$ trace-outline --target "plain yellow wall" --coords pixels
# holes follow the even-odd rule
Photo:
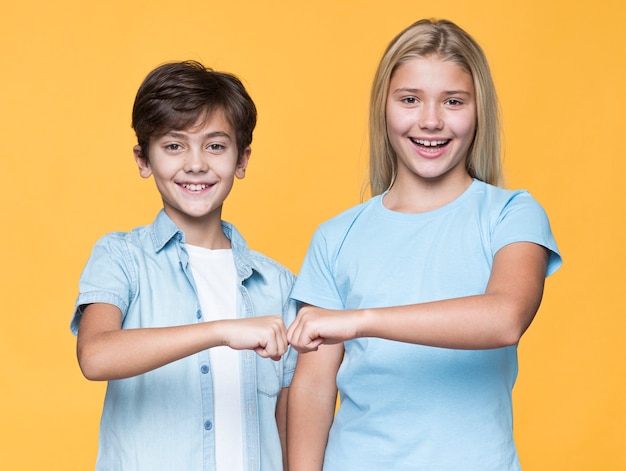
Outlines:
[[[79,372],[68,327],[80,272],[96,239],[105,233],[151,222],[160,205],[153,183],[139,178],[132,157],[131,104],[138,85],[150,69],[167,60],[198,59],[215,68],[237,73],[245,82],[260,111],[247,178],[237,183],[224,215],[244,232],[251,246],[274,257],[297,272],[314,228],[322,221],[359,201],[367,161],[367,101],[372,74],[384,47],[399,30],[420,17],[445,17],[457,22],[477,38],[489,56],[503,108],[508,187],[527,187],[548,211],[564,259],[564,267],[547,281],[543,306],[520,346],[520,373],[515,392],[515,431],[524,470],[626,470],[626,261],[624,176],[626,167],[622,140],[626,132],[624,93],[626,86],[626,8],[623,1],[529,0],[350,1],[318,0],[314,2],[113,0],[108,1],[28,0],[2,3],[0,98],[0,198],[2,215],[0,270],[2,322],[0,329],[0,470],[85,470],[93,468],[104,384],[87,382]]]

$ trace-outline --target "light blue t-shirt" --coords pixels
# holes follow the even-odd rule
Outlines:
[[[324,471],[361,470],[511,471],[520,469],[513,437],[511,392],[517,375],[517,347],[472,351],[429,347],[374,338],[360,338],[345,342],[345,355],[337,376],[341,402],[330,432],[324,463]],[[347,309],[383,307],[420,303],[484,293],[495,253],[505,245],[520,241],[537,243],[550,249],[547,276],[559,268],[561,260],[545,211],[527,192],[502,190],[476,180],[461,196],[446,206],[427,213],[411,214],[390,211],[383,206],[380,195],[322,224],[315,234],[292,294],[293,299],[329,309]]]
[[[98,455],[96,470],[129,471],[215,470],[215,437],[212,378],[209,351],[206,350],[144,374],[126,379],[109,381],[101,420]],[[114,233],[104,236],[96,245],[80,279],[80,290],[71,326],[72,332],[77,333],[81,317],[81,306],[92,303],[110,303],[122,311],[122,328],[159,327],[199,323],[204,321],[189,264],[184,235],[162,210],[152,225],[138,228],[128,233]],[[291,349],[278,362],[260,357],[252,351],[240,351],[241,396],[243,425],[244,465],[246,471],[282,471],[282,454],[275,417],[276,402],[281,388],[289,386],[295,368],[296,352]],[[254,317],[273,314],[281,314],[287,326],[295,317],[296,303],[288,298],[295,278],[289,271],[270,259],[248,248],[243,238],[231,224],[222,223],[224,232],[231,242],[237,274],[237,317]]]

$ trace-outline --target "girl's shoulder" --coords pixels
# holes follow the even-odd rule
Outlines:
[[[361,215],[370,211],[377,205],[382,195],[377,195],[362,203],[345,210],[328,220],[324,222],[319,226],[318,231],[327,232],[343,232],[349,229]]]
[[[496,211],[500,211],[512,205],[516,206],[520,205],[524,206],[541,207],[535,198],[526,189],[506,189],[494,186],[476,179],[472,186],[473,192],[476,197],[476,202],[486,208]]]

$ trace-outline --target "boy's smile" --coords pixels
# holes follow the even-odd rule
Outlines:
[[[217,111],[205,117],[201,117],[194,126],[184,130],[173,130],[161,136],[151,138],[147,159],[138,145],[134,149],[135,157],[142,177],[147,178],[152,175],[162,198],[165,211],[178,227],[186,234],[188,242],[197,245],[206,245],[190,240],[196,234],[207,234],[207,228],[221,232],[221,206],[231,190],[235,177],[243,179],[250,154],[250,148],[245,149],[240,158],[238,156],[235,133],[221,111]]]

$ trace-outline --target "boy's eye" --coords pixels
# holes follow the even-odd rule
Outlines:
[[[208,147],[208,149],[214,152],[218,152],[226,148],[225,147],[225,146],[221,144],[213,143],[215,144],[210,144]]]
[[[178,151],[182,149],[182,147],[180,144],[172,143],[171,144],[167,144],[165,147],[166,150],[171,151]]]

